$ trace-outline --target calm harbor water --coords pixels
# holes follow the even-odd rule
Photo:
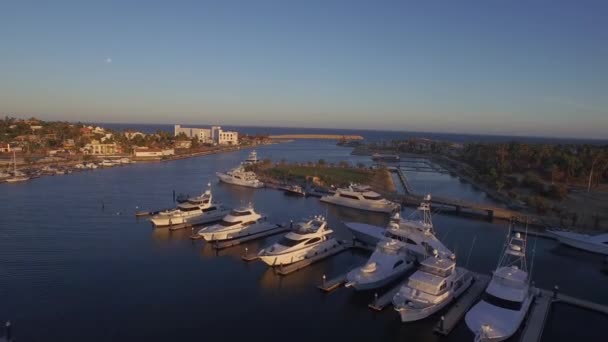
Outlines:
[[[245,263],[239,259],[246,246],[251,252],[270,244],[277,236],[239,246],[217,253],[202,242],[189,240],[190,231],[171,232],[166,229],[153,229],[147,220],[134,218],[135,209],[157,209],[172,206],[172,191],[197,194],[211,181],[216,199],[234,207],[249,202],[273,221],[284,222],[314,214],[325,214],[339,238],[350,238],[343,221],[359,221],[382,225],[388,220],[385,216],[328,206],[313,198],[306,199],[290,197],[271,189],[252,190],[217,183],[214,172],[235,166],[246,157],[248,150],[161,163],[142,163],[131,166],[37,179],[24,184],[0,186],[0,319],[12,321],[19,341],[163,341],[238,340],[287,338],[292,341],[326,340],[338,336],[341,340],[424,341],[450,341],[471,340],[472,336],[462,323],[448,339],[431,333],[437,317],[410,324],[402,324],[391,307],[378,314],[366,308],[374,294],[340,289],[328,295],[315,288],[325,273],[329,278],[365,261],[366,252],[346,252],[285,277],[277,276],[261,262]],[[556,284],[567,294],[608,304],[608,277],[600,272],[601,257],[559,246],[554,241],[530,238],[530,251],[535,246],[533,278],[538,286],[549,288]],[[456,252],[463,265],[475,239],[467,268],[488,274],[496,265],[506,232],[506,223],[475,220],[441,214],[433,216],[438,236]],[[330,162],[369,162],[369,157],[350,155],[350,149],[338,147],[331,141],[300,141],[258,148],[258,155],[276,160],[301,161],[324,159]],[[606,318],[566,306],[559,306],[551,316],[543,341],[568,341],[580,336],[574,328],[585,329],[587,341],[602,340]],[[408,173],[415,189],[427,187],[431,192],[485,202],[486,196],[449,175],[429,173]]]

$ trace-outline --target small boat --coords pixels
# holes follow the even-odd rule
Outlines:
[[[497,268],[493,273],[492,278],[479,302],[468,311],[465,317],[466,326],[475,334],[475,341],[502,341],[511,337],[519,328],[527,314],[534,297],[530,284],[530,278],[526,263],[526,237],[519,232],[514,232],[510,229],[508,240]]]
[[[85,167],[89,169],[96,169],[99,167],[94,163],[88,163],[84,165],[86,166]]]
[[[256,188],[260,188],[264,186],[264,183],[258,180],[257,176],[254,172],[250,171],[246,171],[242,165],[238,167],[226,172],[218,172],[217,175],[220,181],[225,183],[247,187]]]
[[[306,196],[306,192],[301,186],[297,185],[291,185],[284,188],[285,194],[299,196]]]
[[[16,169],[16,155],[14,151],[13,152],[13,161],[14,166],[13,175],[10,177],[5,179],[4,181],[8,183],[17,183],[26,181],[30,179],[27,175],[20,171]]]
[[[125,157],[117,161],[121,164],[130,164],[134,162],[130,159]]]
[[[473,283],[473,277],[471,273],[465,269],[456,266],[453,255],[449,256],[440,256],[437,252],[435,255],[426,259],[421,262],[420,267],[399,290],[393,299],[393,305],[396,311],[399,312],[402,322],[409,322],[423,319],[437,312],[445,307],[464,292]]]
[[[399,155],[393,154],[383,154],[376,153],[372,154],[372,160],[377,161],[396,162],[398,162],[400,159]]]
[[[590,252],[608,255],[608,233],[606,233],[595,235],[590,235],[567,231],[551,229],[546,231],[551,235],[557,239],[561,243],[576,248]]]
[[[392,282],[414,267],[415,256],[411,255],[405,243],[394,239],[387,239],[389,240],[379,242],[375,250],[365,265],[352,270],[347,274],[345,287],[352,287],[357,290],[368,290],[384,286]]]
[[[339,242],[332,237],[333,231],[327,227],[327,220],[322,216],[315,216],[310,219],[296,224],[294,229],[277,242],[271,246],[263,249],[258,253],[259,258],[265,263],[270,266],[288,265],[302,260],[339,245]]]
[[[391,213],[397,211],[400,207],[398,204],[385,199],[379,194],[371,190],[369,186],[365,186],[352,184],[347,188],[340,188],[332,195],[323,196],[320,200],[327,203],[363,210],[375,212]]]
[[[278,227],[276,224],[272,224],[268,222],[266,217],[258,213],[254,209],[250,204],[249,206],[232,210],[219,222],[210,226],[205,227],[199,230],[198,235],[206,241],[219,241],[228,240],[250,235],[259,234]]]
[[[231,211],[218,203],[214,202],[209,183],[209,189],[203,192],[200,196],[191,198],[184,202],[179,204],[175,209],[160,212],[149,219],[156,228],[166,227],[172,227],[188,225],[195,225],[213,222],[219,220]]]
[[[108,159],[104,160],[99,164],[103,167],[111,167],[116,166],[116,163],[110,160],[106,160]]]
[[[452,252],[440,241],[436,237],[432,221],[430,203],[430,195],[427,195],[411,219],[402,219],[399,213],[395,213],[386,228],[378,226],[353,222],[344,223],[356,239],[371,246],[377,245],[381,241],[385,241],[389,239],[397,240],[405,243],[408,250],[416,256],[419,261],[424,260],[436,250],[441,254],[449,255]]]

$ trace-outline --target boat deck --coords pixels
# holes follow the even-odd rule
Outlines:
[[[213,248],[218,249],[223,249],[239,245],[246,242],[277,234],[291,230],[289,228],[281,225],[276,225],[276,226],[267,230],[257,233],[252,234],[237,238],[224,241],[213,241]]]
[[[310,265],[317,262],[344,251],[350,248],[352,246],[342,241],[336,246],[322,253],[316,255],[312,257],[302,260],[292,264],[284,266],[282,265],[278,267],[277,273],[280,275],[287,275],[293,273]]]
[[[490,279],[490,277],[486,275],[476,275],[474,283],[451,305],[449,309],[442,317],[443,319],[439,321],[434,330],[437,333],[443,335],[448,335],[456,326],[459,323],[466,313],[480,297],[487,285]]]

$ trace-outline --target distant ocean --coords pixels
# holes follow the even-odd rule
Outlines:
[[[290,134],[328,134],[359,135],[363,136],[365,140],[374,142],[396,140],[402,140],[410,138],[426,138],[436,140],[463,143],[479,142],[490,143],[502,143],[515,141],[529,143],[562,144],[581,144],[608,145],[608,140],[565,138],[537,137],[515,136],[489,135],[425,132],[392,131],[341,129],[306,128],[284,127],[231,126],[223,126],[224,129],[237,131],[243,134],[255,135],[258,134],[273,135]],[[147,133],[153,133],[159,130],[173,132],[175,126],[167,124],[150,124],[106,123],[96,123],[102,126],[116,130],[131,129]],[[183,125],[187,127],[210,127],[202,125]]]

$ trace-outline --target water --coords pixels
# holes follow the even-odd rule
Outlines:
[[[318,199],[290,197],[271,189],[252,190],[216,183],[215,172],[235,165],[246,157],[248,150],[161,163],[142,163],[131,166],[37,179],[25,184],[0,186],[2,205],[0,211],[0,321],[12,320],[19,341],[123,341],[139,340],[158,341],[238,340],[287,338],[291,341],[327,340],[334,337],[341,340],[434,341],[441,339],[430,331],[438,317],[403,325],[390,307],[379,314],[366,308],[374,295],[341,289],[326,295],[315,288],[324,273],[331,278],[366,260],[366,253],[346,252],[286,277],[277,276],[261,262],[246,263],[239,259],[245,247],[254,252],[278,239],[279,235],[216,253],[209,246],[188,238],[190,231],[154,230],[145,219],[137,220],[133,215],[136,208],[155,209],[172,206],[172,191],[198,194],[209,180],[213,183],[216,198],[232,206],[250,202],[277,223],[314,214],[327,214],[331,226],[340,238],[350,237],[342,222],[353,220],[381,225],[386,223],[387,217],[321,204]],[[608,277],[599,272],[601,257],[559,246],[553,241],[538,239],[535,244],[534,279],[539,286],[549,288],[557,283],[565,293],[608,304]],[[474,271],[486,273],[495,268],[506,231],[506,224],[435,214],[434,219],[438,235],[465,262],[475,236],[476,241],[468,267]],[[259,156],[292,161],[324,160],[331,161],[369,162],[369,157],[349,156],[350,149],[337,147],[331,142],[303,141],[258,148]],[[583,327],[587,321],[598,320],[595,315],[560,309],[551,317],[553,324],[545,330],[551,341],[574,339],[577,333],[565,331],[564,326]],[[450,176],[427,173],[423,183],[446,195],[459,196],[465,187],[470,200],[485,201],[485,196]],[[472,336],[462,323],[447,341],[471,340]],[[601,340],[600,330],[587,340]],[[530,238],[530,249],[535,240]]]

